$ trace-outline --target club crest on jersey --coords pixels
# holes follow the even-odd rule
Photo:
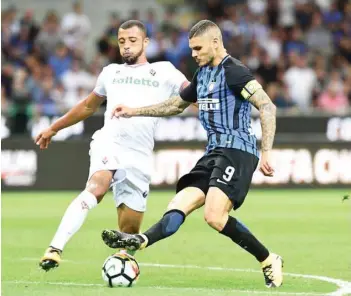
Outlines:
[[[202,99],[198,99],[199,109],[199,110],[208,111],[219,110],[220,108],[220,103],[218,98],[200,98]]]
[[[106,164],[108,162],[108,158],[105,156],[102,160],[103,164]]]
[[[150,73],[152,76],[155,76],[156,72],[153,68],[152,70],[151,68]]]

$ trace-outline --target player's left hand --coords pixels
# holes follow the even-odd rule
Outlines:
[[[111,117],[111,118],[116,117],[116,118],[121,117],[123,117],[128,118],[133,116],[134,114],[134,109],[126,106],[124,105],[117,105],[112,112]]]
[[[35,139],[35,141],[36,145],[40,146],[40,149],[47,149],[49,144],[51,143],[51,141],[52,137],[56,135],[57,132],[53,130],[50,127],[40,133]]]
[[[265,176],[272,177],[274,176],[274,169],[271,162],[270,155],[270,151],[263,151],[262,154],[260,163],[260,167],[259,169]]]

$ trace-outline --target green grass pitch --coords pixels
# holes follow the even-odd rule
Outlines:
[[[252,257],[229,240],[208,227],[203,218],[203,209],[198,210],[189,217],[176,235],[136,254],[136,258],[141,265],[141,275],[136,287],[113,289],[106,287],[101,278],[101,266],[105,258],[114,252],[103,244],[100,235],[102,229],[117,227],[116,211],[110,193],[101,204],[93,210],[82,228],[67,245],[64,254],[64,260],[58,269],[45,273],[38,269],[38,261],[51,239],[69,202],[76,196],[77,192],[7,193],[2,193],[2,296],[73,296],[78,295],[93,296],[126,295],[180,295],[185,296],[232,295],[325,295],[339,290],[338,295],[351,293],[351,200],[342,201],[343,195],[351,193],[346,190],[252,190],[241,208],[236,214],[251,230],[260,239],[273,251],[283,256],[285,263],[285,281],[283,287],[272,291],[265,288],[263,278],[257,263]],[[155,192],[150,193],[148,207],[142,229],[146,229],[160,218],[174,192]],[[343,287],[342,291],[335,283]],[[343,280],[338,282],[331,279]]]

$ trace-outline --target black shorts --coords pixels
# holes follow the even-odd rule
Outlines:
[[[216,148],[202,157],[190,172],[179,179],[176,190],[178,192],[187,187],[194,187],[198,188],[207,194],[209,187],[218,187],[226,194],[233,204],[233,208],[238,209],[244,201],[250,187],[253,174],[255,171],[258,164],[258,158],[254,155],[237,149],[229,148]]]

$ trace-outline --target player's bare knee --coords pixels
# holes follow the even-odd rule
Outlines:
[[[106,186],[106,184],[96,182],[92,181],[91,183],[90,181],[87,183],[86,190],[93,194],[96,198],[98,203],[101,202],[101,201],[108,190],[110,186]]]
[[[223,228],[225,224],[224,220],[225,218],[222,214],[216,211],[210,210],[206,210],[205,213],[204,218],[207,224],[211,227],[219,231],[221,231]]]

